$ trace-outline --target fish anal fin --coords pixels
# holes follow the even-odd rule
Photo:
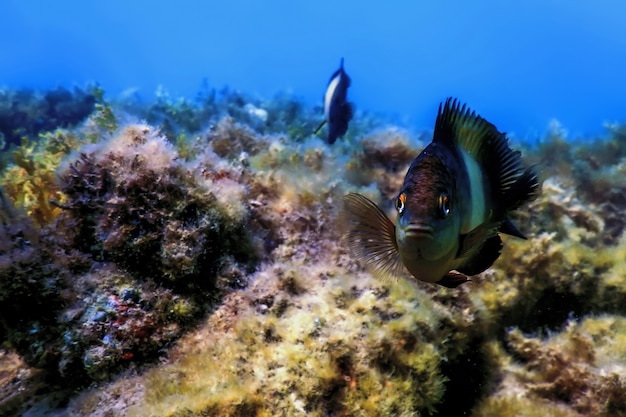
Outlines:
[[[342,198],[342,206],[339,217],[340,227],[347,241],[351,251],[356,258],[364,262],[366,267],[371,270],[376,277],[386,279],[403,274],[405,268],[401,260],[395,238],[395,226],[381,209],[373,202],[364,196],[357,193],[349,193]]]
[[[473,281],[464,274],[452,271],[451,271],[438,281],[436,283],[442,286],[449,288],[455,288],[462,284]]]

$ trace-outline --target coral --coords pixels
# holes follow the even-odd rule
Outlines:
[[[182,133],[197,133],[211,121],[213,116],[218,116],[218,111],[216,104],[216,93],[205,85],[195,100],[189,100],[182,98],[175,100],[171,98],[168,92],[160,86],[156,93],[156,102],[150,105],[148,109],[144,113],[140,113],[150,124],[158,126],[169,137],[175,137]]]
[[[446,394],[450,376],[460,375],[468,369],[463,363],[475,358],[472,346],[480,345],[481,333],[473,331],[476,317],[466,292],[435,294],[415,286],[413,282],[382,283],[361,272],[338,244],[339,232],[334,224],[334,203],[345,192],[336,180],[341,175],[344,158],[330,154],[318,139],[294,144],[278,140],[269,150],[258,154],[263,160],[252,158],[249,171],[239,178],[231,174],[224,197],[213,187],[220,201],[237,200],[245,194],[251,203],[247,211],[248,225],[266,249],[265,262],[260,271],[249,277],[250,286],[230,293],[199,330],[186,336],[171,353],[172,363],[164,368],[156,368],[138,380],[140,399],[129,413],[143,415],[266,415],[278,413],[316,415],[343,413],[354,415],[428,414],[435,411]],[[207,180],[214,180],[217,167],[231,165],[206,150],[199,158],[202,162],[195,168]],[[450,389],[450,398],[463,397],[460,403],[469,408],[463,390],[478,396],[477,391],[458,384]],[[92,403],[93,393],[76,403],[76,408]],[[244,189],[235,185],[246,177]],[[273,168],[269,175],[263,165],[270,164]]]
[[[284,133],[295,141],[301,141],[314,132],[318,124],[322,113],[321,109],[311,109],[302,102],[287,94],[277,94],[273,99],[261,104],[262,108],[267,110],[267,117],[264,123],[266,127],[265,133]]]
[[[624,174],[625,170],[626,146],[624,146],[624,126],[618,125],[607,125],[608,137],[583,140],[567,140],[566,135],[561,128],[554,128],[538,146],[532,148],[531,161],[538,163],[543,169],[545,177],[551,176],[562,186],[572,190],[581,202],[581,211],[600,211],[601,216],[604,220],[604,233],[602,238],[606,244],[615,244],[626,227],[623,217],[619,215],[626,207]]]
[[[246,182],[253,179],[242,165],[234,165],[209,151],[202,152],[202,160],[184,162],[165,138],[147,126],[130,126],[111,139],[86,146],[59,161],[81,142],[62,130],[45,136],[37,146],[24,145],[23,153],[29,158],[18,159],[22,165],[50,173],[61,178],[53,183],[59,192],[53,205],[55,218],[38,228],[30,220],[38,218],[34,209],[24,217],[11,207],[10,199],[2,197],[0,261],[0,306],[1,338],[22,355],[28,365],[45,369],[45,377],[51,381],[63,380],[67,387],[79,387],[93,380],[102,381],[138,362],[154,360],[165,346],[178,338],[202,316],[226,291],[246,285],[247,277],[267,246],[254,244],[248,235],[251,230],[262,231],[268,224],[256,220],[245,204],[249,189]],[[39,162],[38,145],[46,150],[48,166]],[[61,164],[56,173],[48,167]]]
[[[486,314],[491,315],[491,321],[502,329],[512,325],[519,326],[525,331],[541,328],[558,329],[572,315],[579,317],[594,312],[624,313],[624,289],[626,278],[624,274],[625,242],[623,238],[607,246],[607,232],[601,208],[579,200],[571,187],[566,188],[553,178],[546,179],[543,195],[529,205],[529,210],[519,216],[517,220],[525,233],[529,234],[529,242],[512,239],[507,241],[500,259],[491,270],[484,274],[472,296],[477,305],[484,305]]]
[[[55,111],[61,117],[73,115],[73,106],[83,106],[82,100],[86,100],[90,103],[88,112],[82,113],[70,122],[66,123],[61,119],[48,127],[72,125],[84,120],[93,111],[85,129],[73,131],[60,128],[50,131],[44,131],[50,119],[42,116],[42,120],[46,120],[46,124],[21,137],[21,145],[11,152],[11,157],[0,174],[0,186],[4,187],[6,194],[18,207],[22,208],[41,226],[48,224],[60,214],[60,207],[66,198],[59,188],[56,171],[64,158],[84,145],[98,140],[103,131],[110,134],[118,127],[111,108],[103,98],[104,92],[97,86],[92,88],[92,92],[81,99],[83,93],[79,89],[74,93],[75,97],[65,90],[50,92],[45,96],[48,101],[68,101],[67,105],[59,103]]]

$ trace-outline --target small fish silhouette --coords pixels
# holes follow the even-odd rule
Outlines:
[[[328,135],[327,139],[329,144],[333,144],[337,138],[344,136],[348,128],[349,121],[352,119],[353,115],[352,105],[347,100],[347,90],[351,84],[351,80],[344,69],[344,60],[341,58],[340,68],[334,72],[329,81],[324,97],[324,119],[313,134],[317,134],[326,123],[328,123]]]

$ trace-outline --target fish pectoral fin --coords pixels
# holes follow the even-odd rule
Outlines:
[[[503,245],[500,237],[497,234],[489,238],[480,246],[477,252],[462,262],[460,267],[456,270],[468,275],[475,275],[481,273],[492,265],[500,255]]]
[[[371,270],[376,277],[384,279],[392,278],[402,274],[405,269],[400,257],[395,237],[395,227],[382,210],[373,202],[364,196],[357,193],[349,193],[342,198],[343,204],[339,215],[340,227],[347,240],[350,249],[356,258],[364,262],[367,268]]]
[[[314,136],[318,134],[319,132],[323,127],[326,123],[328,121],[324,120],[323,120],[315,130],[313,133]]]
[[[445,287],[450,288],[455,288],[462,284],[468,282],[473,281],[464,274],[456,272],[451,271],[438,281],[436,283]]]

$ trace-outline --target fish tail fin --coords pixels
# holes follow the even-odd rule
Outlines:
[[[396,277],[402,274],[404,270],[404,266],[401,261],[395,237],[395,226],[381,209],[373,202],[364,196],[356,193],[349,193],[342,198],[343,204],[340,214],[340,225],[352,252],[356,258],[364,262],[367,268],[371,270],[377,278],[388,279]]]

